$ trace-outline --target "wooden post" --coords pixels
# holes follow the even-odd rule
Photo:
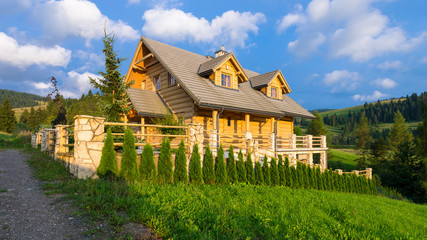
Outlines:
[[[143,117],[141,117],[141,134],[145,134],[145,127],[143,126],[145,123],[145,118]],[[144,137],[146,136],[141,136],[141,140],[144,140]]]
[[[212,113],[212,124],[213,130],[218,130],[218,126],[219,127],[217,122],[217,118],[218,112],[217,110],[213,110]]]
[[[246,129],[245,129],[248,133],[250,130],[250,115],[249,114],[245,114],[245,121]]]
[[[271,133],[274,133],[274,126],[275,118],[273,117],[270,119],[271,123]]]

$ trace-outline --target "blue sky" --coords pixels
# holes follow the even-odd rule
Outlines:
[[[223,43],[228,51],[233,51],[243,67],[261,73],[281,69],[292,90],[291,97],[307,109],[340,108],[362,104],[366,102],[427,91],[427,1],[379,0],[297,0],[289,1],[281,0],[251,1],[123,0],[86,1],[70,0],[59,1],[25,0],[0,0],[0,88],[39,94],[44,96],[51,91],[49,84],[49,76],[55,76],[59,82],[62,94],[67,97],[79,97],[91,88],[88,76],[96,77],[97,73],[103,70],[102,38],[104,25],[116,34],[117,40],[115,47],[120,56],[129,58],[120,69],[125,75],[141,35],[204,55],[212,55]]]

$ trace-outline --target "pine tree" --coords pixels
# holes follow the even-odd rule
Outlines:
[[[264,183],[264,178],[262,169],[261,164],[259,161],[255,163],[255,184],[258,185],[263,185]]]
[[[156,178],[157,173],[155,164],[154,159],[154,155],[152,146],[148,143],[144,146],[143,152],[141,156],[140,168],[139,169],[140,175],[142,180],[149,181],[154,181]]]
[[[247,181],[246,174],[245,163],[243,158],[243,154],[241,150],[241,148],[238,154],[238,160],[236,165],[237,171],[238,181],[242,183],[246,183]]]
[[[400,112],[401,111],[397,111],[394,118],[394,122],[390,130],[387,140],[388,145],[393,154],[397,154],[399,152],[398,149],[401,144],[405,142],[412,142],[413,138],[412,134],[405,123],[405,120]]]
[[[237,181],[237,176],[236,163],[234,154],[234,150],[232,146],[233,145],[230,145],[228,158],[227,161],[227,173],[228,181],[231,183],[236,183]]]
[[[370,135],[368,123],[367,119],[363,113],[361,116],[360,122],[357,129],[356,130],[357,142],[357,146],[359,150],[360,159],[359,157],[357,160],[355,160],[359,163],[357,164],[359,169],[365,169],[367,166],[367,157],[371,135]]]
[[[126,128],[125,130],[123,146],[123,151],[122,155],[121,164],[120,176],[125,179],[129,181],[135,181],[139,179],[139,173],[137,163],[137,155],[135,147],[135,139],[132,131],[130,128]]]
[[[201,165],[198,144],[196,143],[193,148],[193,150],[189,165],[189,179],[190,183],[197,184],[202,184],[203,182]]]
[[[97,169],[97,173],[100,177],[108,179],[114,179],[118,174],[118,166],[115,154],[114,147],[113,137],[110,128],[108,128],[107,133],[106,139],[105,139],[103,148],[102,149],[102,154],[100,162],[100,164]]]
[[[171,183],[173,179],[173,165],[171,159],[171,152],[170,141],[168,138],[164,138],[161,144],[160,152],[159,156],[158,165],[158,173],[157,180],[161,183]]]
[[[271,184],[271,178],[270,169],[268,163],[268,159],[266,155],[263,160],[262,170],[263,174],[264,180],[265,185],[270,186]]]
[[[9,99],[5,99],[2,103],[0,107],[0,131],[4,131],[10,133],[12,133],[15,127],[16,120],[14,111],[12,110]]]
[[[278,162],[278,166],[279,180],[279,185],[284,186],[286,186],[285,169],[284,165],[283,164],[283,160],[281,155],[279,155],[278,160],[279,158]]]
[[[254,168],[251,157],[251,153],[249,152],[248,151],[247,159],[245,164],[246,170],[246,174],[247,180],[249,184],[255,184]]]
[[[324,127],[322,118],[320,115],[316,110],[313,115],[317,118],[313,120],[312,120],[309,125],[306,133],[314,136],[326,135],[327,131],[328,130]]]
[[[215,177],[214,164],[213,155],[208,144],[205,150],[205,153],[203,161],[203,166],[202,170],[204,183],[207,184],[213,184],[215,181]]]
[[[271,185],[275,186],[280,185],[280,179],[278,167],[276,163],[276,159],[275,158],[271,158],[270,165],[270,169]]]
[[[175,158],[174,180],[175,183],[181,182],[183,183],[187,183],[188,181],[187,165],[187,161],[185,153],[185,147],[184,142],[182,139],[179,145],[178,151]]]
[[[218,153],[215,164],[215,180],[217,184],[224,184],[228,182],[226,168],[224,158],[224,152],[221,144],[220,147],[218,151]]]

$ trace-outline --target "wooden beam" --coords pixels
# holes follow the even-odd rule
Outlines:
[[[246,127],[246,131],[249,132],[250,130],[250,115],[249,114],[245,114],[245,119]]]
[[[275,119],[273,116],[271,119],[271,133],[274,133],[274,127]]]
[[[139,60],[134,63],[137,64],[138,64],[143,61],[149,58],[149,57],[153,57],[155,56],[151,53],[143,57]]]
[[[217,118],[218,112],[217,110],[213,110],[212,113],[212,122],[213,130],[217,130],[218,129],[217,126],[218,128]]]

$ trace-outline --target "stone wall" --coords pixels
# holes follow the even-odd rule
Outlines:
[[[51,153],[49,154],[53,154],[55,147],[54,140],[55,142],[55,129],[49,129],[45,128],[41,133],[41,151]]]
[[[79,178],[83,178],[84,179],[89,178],[96,177],[96,170],[99,165],[102,153],[102,148],[104,144],[104,124],[105,118],[95,117],[82,115],[78,115],[73,119],[75,119],[74,136],[75,141],[74,148],[74,159],[70,166],[70,170],[72,174]]]

